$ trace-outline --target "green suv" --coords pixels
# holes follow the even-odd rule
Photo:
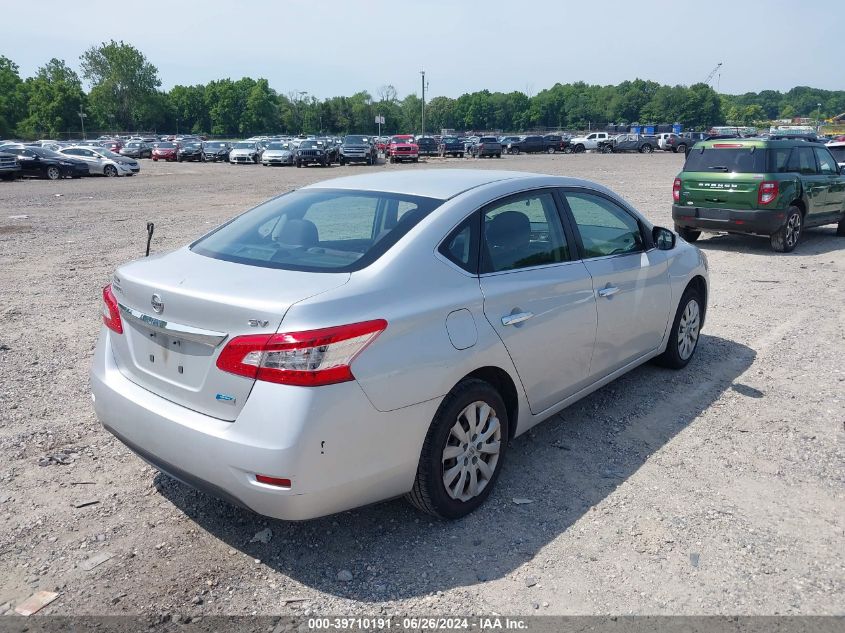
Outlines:
[[[698,142],[688,155],[683,170],[674,181],[672,214],[677,233],[688,242],[696,241],[703,231],[757,234],[769,236],[774,251],[789,252],[796,247],[805,228],[838,223],[837,235],[845,237],[845,171],[841,172],[836,160],[824,145],[798,140],[731,139]]]

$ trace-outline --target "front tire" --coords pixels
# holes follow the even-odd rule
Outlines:
[[[489,383],[476,379],[468,379],[458,384],[444,399],[437,411],[424,441],[413,489],[407,495],[407,499],[420,510],[444,519],[456,519],[467,515],[481,505],[490,494],[501,471],[507,446],[509,422],[506,408],[500,395]]]
[[[686,148],[688,147],[684,144],[679,144],[675,149],[674,151],[677,152],[682,153],[686,153]]]
[[[695,352],[699,338],[703,311],[702,299],[696,289],[688,286],[681,299],[672,326],[666,350],[655,361],[666,368],[681,369],[689,363]]]
[[[104,175],[107,177],[116,177],[118,174],[116,167],[112,165],[106,165],[104,169]]]
[[[784,253],[793,251],[798,244],[802,234],[803,228],[803,217],[799,208],[792,205],[788,210],[786,220],[783,226],[776,232],[770,236],[770,240],[771,246],[774,251]]]
[[[845,216],[843,216],[843,218],[839,221],[836,234],[840,237],[845,237]]]

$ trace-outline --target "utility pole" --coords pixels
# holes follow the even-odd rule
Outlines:
[[[422,108],[421,121],[421,135],[425,137],[425,91],[426,87],[425,76],[425,70],[420,70],[422,85],[422,103],[421,110]]]
[[[80,118],[82,129],[82,135],[84,141],[85,139],[84,118],[88,116],[83,111],[83,109],[81,105],[80,104],[80,109],[78,113],[78,114]]]

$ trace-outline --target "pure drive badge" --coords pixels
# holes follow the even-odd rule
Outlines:
[[[216,396],[216,400],[219,401],[234,405],[236,402],[236,398],[233,396],[225,394],[217,393]]]

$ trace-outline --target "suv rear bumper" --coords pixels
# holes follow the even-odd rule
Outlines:
[[[781,209],[763,210],[741,210],[718,208],[705,208],[672,204],[672,216],[675,226],[710,231],[741,233],[750,233],[764,235],[771,235],[782,227],[786,217],[786,211]]]

